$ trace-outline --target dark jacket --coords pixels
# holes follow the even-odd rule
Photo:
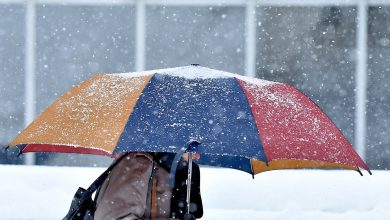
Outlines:
[[[188,162],[180,158],[177,168],[175,178],[175,182],[172,194],[171,203],[171,218],[183,219],[186,211],[186,201],[187,187],[186,183],[188,172]],[[199,167],[196,163],[192,163],[191,191],[190,208],[190,213],[197,218],[201,218],[203,215],[203,208],[200,190],[200,171]],[[163,167],[170,171],[171,167],[175,154],[167,153],[155,153],[154,155],[155,161],[159,163]]]

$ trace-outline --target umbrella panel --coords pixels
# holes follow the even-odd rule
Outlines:
[[[187,79],[179,77],[156,74],[141,95],[133,112],[128,121],[120,138],[114,153],[119,153],[129,151],[155,151],[176,152],[189,141],[196,140],[202,144],[196,149],[196,153],[220,155],[218,154],[233,155],[266,161],[259,135],[251,110],[240,86],[234,78],[223,78],[203,80],[199,79]]]

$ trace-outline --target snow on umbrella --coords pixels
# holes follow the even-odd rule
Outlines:
[[[23,131],[10,143],[9,147],[18,147],[22,153],[29,152],[54,152],[79,153],[105,155],[114,157],[124,152],[178,152],[191,141],[195,140],[201,144],[184,150],[202,155],[199,164],[234,168],[253,174],[269,170],[295,168],[342,168],[360,171],[358,167],[370,170],[354,150],[352,146],[339,130],[315,103],[295,88],[286,84],[251,78],[198,66],[190,66],[131,73],[107,74],[99,74],[85,81],[71,89],[44,111]]]

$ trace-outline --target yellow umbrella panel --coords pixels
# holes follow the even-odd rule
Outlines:
[[[33,152],[37,151],[56,152],[88,153],[92,154],[111,155],[129,117],[133,110],[138,98],[149,81],[153,74],[146,74],[136,77],[128,77],[118,74],[98,74],[73,88],[40,114],[26,129],[11,142],[9,146],[25,145],[24,151]]]

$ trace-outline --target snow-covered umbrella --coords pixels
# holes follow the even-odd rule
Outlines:
[[[29,152],[54,152],[96,154],[115,157],[121,153],[138,151],[149,152],[167,152],[176,153],[185,151],[201,154],[199,164],[228,167],[244,171],[254,175],[267,170],[297,168],[344,168],[361,172],[359,168],[370,170],[354,150],[349,142],[341,132],[319,107],[301,92],[287,84],[246,77],[239,75],[211,69],[195,65],[142,72],[111,74],[99,74],[79,84],[66,93],[45,110],[24,130],[10,143],[9,147],[18,147],[22,153]]]

